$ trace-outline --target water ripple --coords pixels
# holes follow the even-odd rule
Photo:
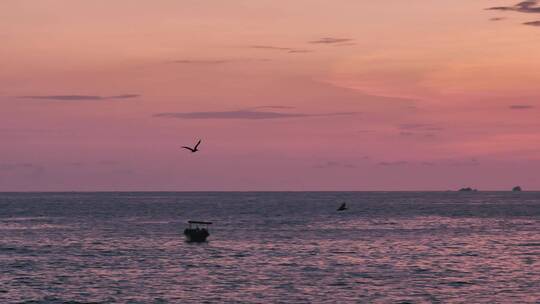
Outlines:
[[[479,193],[472,195],[455,193],[80,193],[58,194],[0,194],[0,303],[463,303],[465,298],[468,303],[538,303],[540,299],[540,274],[537,270],[540,253],[540,193]],[[214,220],[209,244],[187,244],[182,239],[183,223],[189,219]],[[349,201],[350,210],[345,213],[335,213],[337,202]]]

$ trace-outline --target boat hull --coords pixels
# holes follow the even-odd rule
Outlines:
[[[200,243],[202,242],[206,242],[207,238],[209,235],[208,231],[205,229],[189,229],[189,228],[184,230],[184,234],[187,242],[196,242]]]

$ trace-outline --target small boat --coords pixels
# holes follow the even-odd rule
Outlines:
[[[342,203],[341,206],[336,210],[339,211],[343,211],[348,209],[348,206],[347,208],[346,203]]]
[[[184,230],[184,234],[186,237],[186,241],[189,242],[206,242],[207,237],[210,235],[208,231],[208,225],[209,225],[213,224],[211,222],[197,221],[188,221],[188,225],[190,226]]]

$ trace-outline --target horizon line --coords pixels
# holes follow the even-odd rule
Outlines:
[[[478,189],[475,191],[461,191],[457,190],[51,190],[11,191],[0,191],[0,194],[14,194],[12,193],[21,194],[26,193],[30,194],[35,193],[266,193],[270,192],[275,193],[294,193],[307,192],[318,193],[347,192],[360,193],[364,192],[369,193],[379,193],[386,192],[404,193],[427,192],[439,193],[443,192],[446,193],[450,192],[463,193],[494,192],[540,192],[540,190],[533,189],[517,191],[509,190],[482,190]]]

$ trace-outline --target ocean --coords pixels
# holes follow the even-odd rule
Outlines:
[[[0,193],[0,303],[540,303],[540,192],[478,192],[470,193],[448,192],[200,192],[196,193],[150,192],[124,192],[120,193]],[[209,242],[201,244],[185,243],[183,233],[187,220],[211,221]],[[336,208],[344,201],[350,209],[337,213]]]

